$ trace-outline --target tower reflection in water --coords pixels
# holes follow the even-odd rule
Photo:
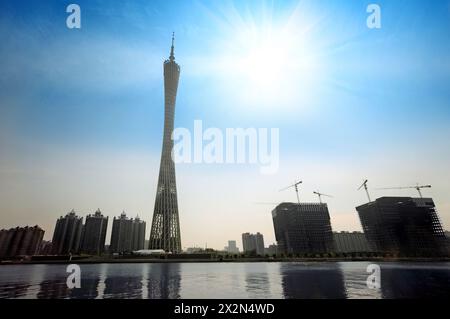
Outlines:
[[[282,284],[284,297],[288,299],[343,299],[347,298],[344,282],[344,278],[340,268],[333,264],[324,263],[318,264],[286,263],[280,265],[280,271],[282,275]]]
[[[114,299],[131,298],[133,299],[142,298],[143,284],[142,279],[141,264],[130,264],[124,265],[112,264],[108,266],[106,276],[104,280],[104,287],[103,298],[108,299]]]
[[[147,264],[109,265],[107,276],[104,282],[105,286],[103,296],[103,298],[112,298],[116,299],[125,298],[138,299],[138,298],[161,299],[174,299],[179,298],[180,283],[181,279],[180,272],[180,264]]]
[[[151,264],[149,268],[147,284],[148,294],[148,299],[176,299],[180,298],[181,275],[180,274],[180,264],[176,263],[171,263],[167,264]]]

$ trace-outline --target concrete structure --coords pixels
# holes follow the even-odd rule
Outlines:
[[[43,240],[40,246],[38,253],[38,255],[51,255],[52,253],[52,242],[50,241],[45,241]]]
[[[174,128],[174,122],[176,98],[180,73],[180,66],[175,62],[174,49],[174,38],[172,38],[172,44],[170,58],[164,62],[165,111],[164,132],[160,169],[151,232],[149,243],[149,249],[162,249],[168,252],[178,253],[182,251],[177,195],[177,191],[175,173],[175,166],[171,154],[173,147],[172,133]]]
[[[342,231],[344,232],[337,232],[333,233],[335,244],[335,248],[336,248],[335,252],[340,253],[363,253],[372,252],[373,250],[371,249],[363,232],[348,232]]]
[[[52,241],[53,249],[53,254],[58,255],[65,255],[71,253],[75,253],[79,252],[81,242],[83,226],[83,218],[77,216],[74,210],[73,210],[64,217],[61,217],[57,220],[53,237]]]
[[[225,251],[228,253],[233,254],[239,254],[239,249],[236,244],[236,241],[234,240],[229,240],[228,242],[228,246],[225,247]]]
[[[124,211],[119,218],[114,218],[113,222],[113,226],[111,236],[110,248],[110,252],[115,253],[130,253],[130,252],[143,250],[145,246],[145,239],[146,223],[138,218],[132,219],[127,218]]]
[[[99,208],[93,215],[87,215],[86,220],[83,230],[81,248],[81,252],[88,254],[100,255],[104,252],[106,235],[108,223],[108,217],[103,216]]]
[[[258,232],[258,233],[254,234],[246,233],[242,234],[243,251],[246,254],[258,255],[263,256],[265,252],[264,249],[264,242],[263,235]]]
[[[278,253],[283,254],[315,254],[332,252],[335,250],[332,229],[327,204],[323,203],[303,203],[299,204],[291,203],[282,203],[275,208],[272,212],[272,216],[273,220],[278,249]]]
[[[132,249],[133,251],[142,250],[145,248],[145,242],[146,226],[146,222],[142,220],[141,220],[138,215],[132,222]]]
[[[432,199],[428,198],[394,197],[383,197],[371,202],[356,208],[366,237],[372,249],[379,252],[399,254],[410,256],[433,256],[447,254],[446,242],[446,238]]]
[[[19,256],[32,256],[38,253],[44,235],[44,231],[38,226],[30,227],[26,227],[19,227],[0,231],[0,258],[11,258]]]
[[[277,255],[278,253],[277,245],[275,244],[271,244],[273,245],[269,245],[266,249],[265,247],[265,254],[270,256]]]

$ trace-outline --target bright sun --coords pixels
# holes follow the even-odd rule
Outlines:
[[[219,59],[220,73],[227,78],[226,83],[228,91],[237,96],[239,101],[249,107],[254,106],[260,109],[265,108],[271,109],[286,107],[294,107],[302,99],[299,95],[308,91],[314,79],[319,72],[316,72],[317,59],[308,36],[304,37],[309,28],[291,22],[304,21],[296,17],[278,24],[273,20],[256,23],[253,19],[249,19],[252,23],[248,23],[241,17],[235,25],[231,24],[222,50],[223,56]]]
[[[288,45],[282,41],[276,41],[273,39],[266,39],[250,49],[243,58],[240,64],[240,68],[242,71],[244,76],[246,76],[251,83],[260,88],[270,89],[275,83],[279,83],[282,79],[283,73],[287,72],[288,62]]]

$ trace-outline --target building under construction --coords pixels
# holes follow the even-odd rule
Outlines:
[[[432,198],[392,197],[383,197],[356,208],[366,237],[372,249],[379,252],[398,254],[406,256],[438,256],[447,254],[446,243],[446,238]]]
[[[330,221],[330,217],[327,204],[321,203],[302,203],[298,204],[290,203],[282,203],[275,208],[272,212],[275,234],[278,246],[278,252],[288,254],[317,254],[331,252],[335,251],[332,229]]]

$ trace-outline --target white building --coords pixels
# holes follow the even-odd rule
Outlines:
[[[226,246],[224,250],[229,253],[234,254],[238,254],[240,252],[238,246],[237,248],[236,241],[234,240],[229,240],[228,242],[228,246]]]

